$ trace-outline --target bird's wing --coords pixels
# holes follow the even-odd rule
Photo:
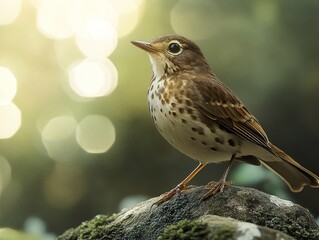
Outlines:
[[[206,80],[202,81],[195,81],[195,88],[202,97],[204,104],[201,103],[196,106],[201,113],[211,121],[212,120],[216,121],[225,128],[247,140],[260,146],[271,152],[272,152],[267,135],[257,120],[246,108],[235,94],[225,85],[216,78],[213,78],[209,81]]]

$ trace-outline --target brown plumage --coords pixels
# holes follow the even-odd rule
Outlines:
[[[203,81],[197,82],[196,87],[203,93],[210,93],[213,91],[206,91],[214,89],[214,93],[216,93],[206,97],[205,104],[199,104],[196,106],[203,115],[208,118],[203,121],[215,121],[230,131],[247,140],[263,148],[268,151],[276,157],[281,159],[281,161],[268,161],[253,155],[260,163],[278,174],[288,185],[292,191],[297,192],[301,191],[305,185],[309,185],[313,187],[319,187],[319,177],[299,164],[283,151],[270,142],[265,132],[257,120],[246,108],[235,94],[219,81],[213,78],[212,82]],[[241,156],[241,161],[245,161],[245,156]],[[205,91],[201,91],[201,90],[206,87]],[[224,90],[229,94],[225,95]],[[219,95],[220,92],[224,92],[223,93]]]
[[[186,185],[206,164],[211,162],[230,161],[226,170],[220,181],[203,197],[204,199],[223,189],[226,183],[226,178],[233,161],[237,160],[256,165],[263,165],[276,173],[287,183],[291,190],[297,192],[302,190],[304,186],[319,187],[319,177],[302,166],[281,150],[270,142],[265,132],[258,121],[248,110],[234,92],[221,82],[212,71],[198,46],[191,41],[179,35],[168,35],[157,38],[149,43],[135,41],[131,43],[148,52],[153,68],[153,80],[148,93],[148,99],[152,115],[158,129],[165,139],[169,141],[173,146],[185,154],[200,162],[199,166],[183,181],[162,198],[159,203],[167,200],[177,192],[187,189]],[[174,107],[182,110],[175,112]]]

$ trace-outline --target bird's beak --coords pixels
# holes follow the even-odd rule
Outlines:
[[[159,51],[159,49],[158,49],[151,44],[151,43],[139,41],[131,41],[132,44],[136,46],[149,53],[158,53]]]

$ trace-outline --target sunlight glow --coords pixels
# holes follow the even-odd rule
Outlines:
[[[117,45],[117,32],[113,26],[103,19],[99,18],[92,18],[83,25],[79,30],[76,35],[76,41],[77,45],[83,54],[88,57],[101,58],[107,57],[113,52]]]
[[[19,109],[13,102],[10,103],[6,105],[0,105],[0,139],[4,139],[11,138],[17,131],[20,128],[21,124],[21,113]]]
[[[131,12],[138,10],[138,8],[140,8],[144,1],[142,0],[129,0],[131,1],[123,0],[111,0],[111,2],[119,14]]]
[[[76,124],[76,122],[72,117],[66,116],[60,116],[54,118],[50,120],[44,128],[42,132],[42,138],[49,141],[53,140],[63,140],[69,138],[74,132]]]
[[[118,34],[119,38],[127,35],[135,29],[139,21],[140,16],[143,8],[144,0],[129,0],[131,1],[123,0],[111,0],[112,3],[119,15],[119,19],[117,27]]]
[[[101,0],[83,0],[78,3],[73,9],[69,16],[70,22],[75,34],[76,43],[79,48],[84,55],[88,57],[102,58],[110,55],[114,50],[117,44],[117,33],[115,29],[118,23],[118,13],[114,9],[113,5],[109,1]]]
[[[86,59],[82,61],[73,65],[70,70],[69,75],[69,82],[72,89],[79,95],[83,97],[95,97],[104,96],[110,94],[115,88],[117,84],[117,80],[118,76],[117,71],[115,67],[111,61],[107,59],[102,60]]]
[[[103,116],[97,115],[89,115],[81,121],[78,125],[76,129],[76,139],[78,143],[86,152],[91,153],[103,153],[109,150],[109,149],[113,144],[115,140],[115,129],[111,121],[107,118]]]
[[[5,25],[13,23],[18,16],[21,10],[21,0],[0,0],[0,25]]]
[[[33,3],[37,10],[37,24],[38,28],[45,36],[55,39],[63,39],[73,37],[77,47],[87,59],[81,62],[73,64],[69,72],[69,83],[73,91],[78,95],[82,97],[94,97],[105,96],[111,93],[117,85],[118,75],[117,70],[112,62],[105,58],[111,55],[117,47],[119,37],[123,37],[133,31],[137,25],[141,15],[144,5],[144,0],[76,0],[32,0]],[[59,63],[70,60],[61,55],[56,48]]]
[[[87,56],[92,57],[93,53],[97,54],[99,52],[93,49],[101,48],[101,54],[105,52],[107,57],[113,51],[117,43],[117,37],[123,37],[135,29],[144,6],[144,0],[112,0],[108,1],[102,0],[67,0],[32,0],[37,9],[37,25],[39,30],[47,37],[55,39],[61,39],[70,37],[75,34],[77,44],[82,52]]]
[[[37,25],[40,32],[44,34],[47,38],[60,39],[67,38],[72,36],[74,32],[70,24],[69,19],[70,12],[75,4],[76,4],[76,0],[43,0],[38,3],[37,21]]]
[[[118,22],[118,15],[110,1],[100,0],[82,0],[76,2],[73,6],[69,16],[70,23],[75,32],[79,32],[81,28],[93,19],[100,19],[108,22],[111,26],[116,27]]]
[[[0,105],[6,105],[10,103],[14,97],[16,93],[17,89],[17,82],[15,77],[12,72],[8,69],[4,67],[0,67]]]
[[[118,27],[117,26],[118,35],[119,37],[123,37],[127,35],[133,31],[136,27],[137,26],[139,21],[140,13],[139,11],[133,11],[131,12],[125,12],[120,15]]]
[[[59,116],[53,118],[46,124],[41,133],[42,141],[46,149],[49,156],[53,159],[58,161],[71,159],[75,150],[75,141],[74,139],[76,126],[77,124],[76,120],[72,117],[68,116]]]

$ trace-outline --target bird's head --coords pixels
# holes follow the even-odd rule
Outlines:
[[[169,75],[181,71],[189,70],[194,72],[203,70],[201,68],[209,68],[209,67],[200,49],[196,44],[184,37],[176,34],[166,35],[157,38],[151,41],[151,42],[133,41],[131,43],[140,48],[146,51],[149,55],[153,70],[154,75],[159,78],[166,74]]]

